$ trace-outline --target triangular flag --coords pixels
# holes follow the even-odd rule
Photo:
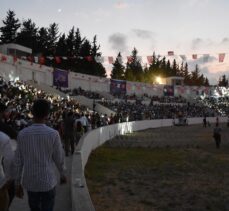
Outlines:
[[[203,61],[204,63],[208,62],[209,56],[209,54],[204,54],[203,57]]]
[[[219,61],[220,63],[224,62],[225,57],[225,53],[220,53],[219,56]]]
[[[142,57],[141,56],[137,56],[137,61],[141,63],[142,59]]]
[[[14,64],[16,63],[18,59],[17,56],[13,56],[13,60]]]
[[[47,59],[52,60],[55,58],[51,56],[48,57],[46,57]]]
[[[195,61],[197,58],[197,54],[193,54],[192,57]]]
[[[109,64],[113,64],[114,62],[114,60],[112,56],[108,56],[108,60]]]
[[[1,57],[1,61],[4,61],[2,62],[7,61],[7,57],[3,55]]]
[[[103,63],[104,62],[104,58],[100,56],[95,56],[95,61],[98,63]]]
[[[31,55],[27,57],[27,60],[30,61],[30,64],[33,65],[34,59]]]
[[[35,64],[36,63],[38,63],[38,57],[34,57]]]
[[[86,56],[85,59],[89,62],[93,61],[92,60],[92,56]]]
[[[181,59],[184,61],[188,60],[187,59],[186,55],[180,55]]]
[[[131,56],[127,56],[127,63],[129,63],[133,62],[133,57]]]
[[[122,58],[123,57],[119,56],[117,58],[118,63],[121,64],[122,64],[123,60],[122,62]]]
[[[153,62],[153,56],[147,56],[147,60],[149,64],[152,64]]]
[[[40,67],[45,64],[45,57],[41,56],[40,58],[39,56],[39,61]]]
[[[174,56],[174,51],[168,51],[168,56]]]
[[[56,56],[55,59],[56,64],[60,64],[61,62],[61,58],[58,56]]]

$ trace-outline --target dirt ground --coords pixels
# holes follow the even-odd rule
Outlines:
[[[162,211],[196,211],[207,210],[218,211],[229,210],[229,129],[225,125],[221,125],[222,131],[222,141],[220,149],[216,149],[212,135],[213,127],[204,128],[200,125],[194,125],[196,126],[174,127],[151,129],[122,136],[118,136],[93,152],[86,167],[85,173],[88,185],[93,202],[97,211],[115,211],[119,210],[128,211],[151,211],[155,210]]]

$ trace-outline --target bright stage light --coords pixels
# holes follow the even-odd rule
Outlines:
[[[158,76],[157,78],[156,76],[156,83],[159,84],[164,84],[162,82],[162,78]]]

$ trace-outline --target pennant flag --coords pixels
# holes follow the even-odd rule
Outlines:
[[[197,58],[197,54],[193,54],[192,57],[195,61]]]
[[[85,59],[89,62],[93,61],[92,60],[92,56],[86,56]]]
[[[38,57],[34,57],[35,64],[36,63],[38,63]]]
[[[7,61],[7,57],[3,55],[1,57],[1,61],[3,62]]]
[[[204,54],[203,57],[203,61],[204,63],[208,62],[209,56],[209,54]]]
[[[39,61],[40,67],[45,64],[45,57],[41,56],[40,58],[39,56]]]
[[[103,63],[104,61],[104,57],[99,56],[95,56],[95,61],[98,63]]]
[[[123,57],[119,56],[117,58],[119,64],[122,64],[123,62],[122,58]]]
[[[187,59],[186,55],[180,55],[181,59],[184,61],[188,60]]]
[[[168,51],[168,56],[174,56],[174,52],[172,51]]]
[[[14,64],[16,63],[18,58],[15,56],[13,56],[13,60]]]
[[[58,56],[56,56],[55,59],[56,64],[60,64],[61,62],[61,58]]]
[[[142,57],[141,56],[137,56],[137,61],[141,63],[142,59]]]
[[[47,58],[47,59],[52,60],[55,58],[51,56],[50,56],[48,57]]]
[[[114,60],[112,56],[108,56],[108,60],[109,64],[113,64],[114,62]]]
[[[220,63],[224,62],[225,57],[225,53],[220,53],[219,56],[219,61]]]
[[[34,59],[31,55],[27,57],[27,60],[30,61],[30,64],[33,65]]]
[[[129,63],[133,62],[133,57],[131,56],[127,56],[127,63]]]
[[[153,62],[153,56],[147,56],[147,60],[149,64],[152,64]]]

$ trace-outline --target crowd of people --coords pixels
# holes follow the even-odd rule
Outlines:
[[[117,113],[121,116],[128,116],[128,120],[131,121],[149,119],[170,119],[177,118],[178,114],[183,113],[181,114],[187,118],[192,117],[201,117],[206,116],[213,117],[219,114],[217,111],[209,107],[197,104],[185,103],[179,103],[181,102],[179,98],[176,98],[179,100],[175,102],[175,98],[172,98],[172,103],[159,103],[155,104],[153,99],[149,105],[144,104],[139,101],[133,102],[135,103],[123,101],[118,102],[104,101],[100,102],[102,105],[107,107]],[[165,101],[165,97],[162,98],[162,102],[169,102],[169,100]]]
[[[0,76],[0,140],[1,138],[0,146],[1,156],[5,157],[1,164],[3,165],[5,176],[0,170],[0,210],[7,210],[15,194],[20,198],[23,197],[23,190],[22,185],[28,191],[29,205],[31,209],[38,210],[46,207],[52,210],[55,196],[55,188],[57,181],[53,171],[46,171],[53,168],[53,162],[57,167],[60,174],[61,183],[66,183],[66,179],[64,163],[64,155],[69,156],[75,152],[75,148],[82,136],[89,130],[108,125],[117,123],[140,120],[161,119],[169,119],[195,117],[213,117],[222,114],[222,111],[228,114],[228,98],[220,98],[216,100],[211,98],[206,98],[191,104],[181,97],[164,97],[152,96],[154,97],[143,96],[140,98],[134,95],[125,97],[118,102],[114,101],[101,101],[100,103],[113,111],[109,116],[106,114],[100,114],[81,105],[75,100],[69,97],[63,98],[53,94],[49,94],[35,88],[23,82],[6,82]],[[96,99],[101,99],[100,95],[96,93],[83,90],[79,88],[72,93],[76,95],[83,95],[89,98]],[[17,140],[17,148],[15,154],[10,147],[9,142],[10,138]],[[220,145],[220,139],[218,135],[215,135],[217,149]],[[42,163],[43,168],[36,165],[37,159]],[[143,103],[146,98],[151,101],[148,105]],[[215,134],[220,133],[220,129],[215,128]],[[24,174],[21,172],[24,167]],[[8,198],[4,198],[7,194]]]
[[[213,97],[206,97],[202,99],[198,99],[198,101],[199,101],[206,106],[208,106],[208,107],[217,111],[222,115],[225,116],[229,116],[229,97],[225,96],[227,97],[217,97],[219,98]]]

